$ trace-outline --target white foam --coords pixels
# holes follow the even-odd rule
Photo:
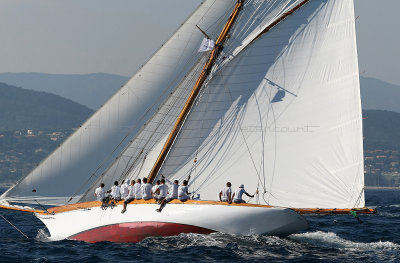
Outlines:
[[[400,245],[398,244],[387,241],[383,242],[381,241],[368,243],[356,242],[344,239],[336,235],[335,233],[331,232],[315,231],[317,232],[311,232],[299,234],[294,234],[288,237],[298,241],[310,243],[317,246],[323,246],[353,250],[359,250],[366,251],[386,249],[387,250],[396,250],[400,249]]]
[[[191,242],[190,246],[191,245],[202,246],[222,246],[223,244],[224,243],[220,240],[218,240],[218,236],[214,234],[208,234],[206,235],[202,234],[188,233],[186,234],[179,234],[183,236],[184,236],[190,240]]]
[[[47,230],[45,229],[39,229],[36,238],[36,240],[43,242],[51,242],[63,240],[65,238],[57,238],[50,236]]]

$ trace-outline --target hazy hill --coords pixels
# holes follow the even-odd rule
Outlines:
[[[7,130],[9,131],[23,129],[30,129],[51,130],[78,127],[94,112],[91,109],[72,101],[53,94],[24,89],[0,83],[0,130]]]
[[[360,79],[360,83],[362,99],[362,103],[363,109],[371,109],[392,111],[400,113],[400,86],[394,85],[378,79],[361,77]]]
[[[364,110],[363,113],[364,120],[363,121],[363,132],[365,139],[364,143],[367,148],[371,149],[375,148],[376,149],[381,148],[400,149],[400,113],[378,110]]]
[[[21,87],[27,89],[52,93],[74,101],[86,106],[89,108],[96,110],[124,84],[129,78],[123,76],[101,73],[87,74],[83,75],[73,74],[72,75],[60,74],[30,73],[0,73],[0,82],[6,83],[10,85]]]
[[[130,78],[123,76],[101,73],[81,75],[67,75],[55,74],[33,73],[0,73],[0,81],[12,85],[22,87],[22,88],[48,92],[73,100],[92,109],[97,109],[123,85]],[[373,78],[361,77],[360,81],[363,109],[369,109],[386,110],[400,112],[400,86],[392,84]]]

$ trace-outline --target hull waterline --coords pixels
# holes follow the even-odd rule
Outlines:
[[[208,202],[203,202],[184,203],[178,202],[167,204],[161,213],[154,211],[160,206],[153,202],[129,204],[125,213],[121,213],[122,207],[121,203],[114,207],[102,208],[100,206],[84,207],[52,214],[35,214],[45,224],[49,231],[52,239],[70,239],[91,242],[109,241],[114,242],[139,242],[149,236],[170,236],[182,233],[193,233],[208,234],[214,232],[220,232],[241,235],[267,234],[272,235],[288,235],[306,229],[308,224],[304,217],[290,209],[277,207],[266,207],[254,205],[228,205],[217,202],[213,205]]]

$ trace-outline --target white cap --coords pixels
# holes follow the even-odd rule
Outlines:
[[[242,184],[238,187],[240,188],[244,188],[244,185]]]

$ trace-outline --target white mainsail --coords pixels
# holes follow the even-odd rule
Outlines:
[[[197,25],[205,30],[215,31],[222,28],[236,0],[208,0],[201,4],[193,14],[133,77],[101,108],[55,151],[28,175],[15,186],[2,195],[1,199],[13,202],[34,203],[38,200],[41,204],[54,205],[61,205],[67,203],[70,197],[75,197],[71,202],[76,202],[87,189],[129,144],[132,137],[141,130],[144,125],[176,88],[185,76],[194,66],[202,54],[197,54],[197,50],[203,37],[202,33],[194,26]]]
[[[192,179],[191,188],[204,199],[216,199],[221,188],[229,180],[236,187],[243,182],[248,191],[254,193],[258,190],[260,203],[287,207],[342,208],[364,207],[364,184],[361,110],[353,1],[345,0],[318,0],[310,1],[267,33],[256,38],[261,31],[271,23],[267,16],[263,17],[263,12],[253,12],[262,1],[246,1],[242,15],[249,9],[254,17],[246,17],[247,21],[261,21],[263,28],[255,27],[250,31],[236,24],[222,56],[226,57],[216,67],[185,122],[160,172],[172,179],[182,179],[191,174]],[[237,43],[236,34],[247,32],[241,43]],[[299,1],[285,1],[289,5]]]

